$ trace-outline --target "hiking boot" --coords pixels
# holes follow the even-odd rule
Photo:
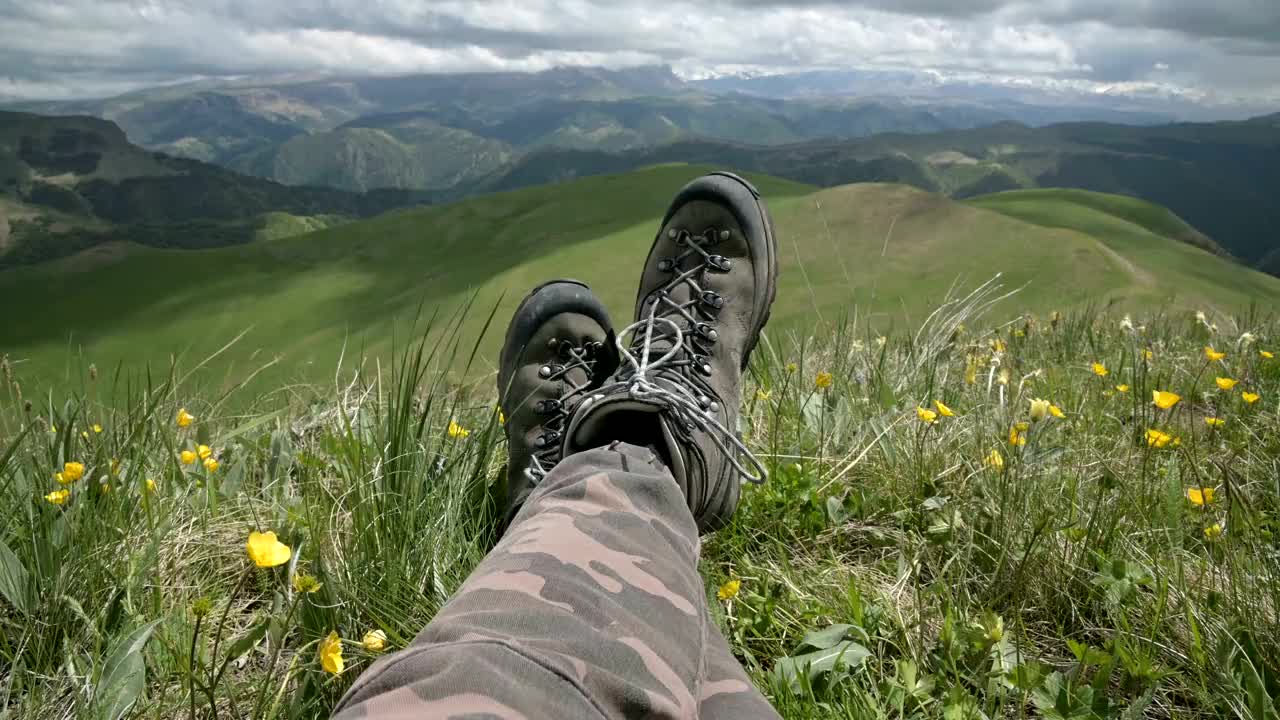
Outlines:
[[[604,306],[584,283],[571,280],[556,280],[537,287],[519,305],[508,328],[499,363],[498,388],[508,446],[508,462],[505,475],[503,518],[499,529],[504,529],[542,478],[562,459],[562,438],[569,418],[581,400],[617,367],[612,326]]]
[[[642,272],[633,323],[622,334],[629,337],[618,371],[578,406],[565,437],[565,455],[618,440],[654,448],[668,464],[702,532],[722,528],[736,509],[742,479],[763,483],[766,469],[747,450],[736,433],[742,395],[742,375],[767,320],[776,291],[776,243],[770,217],[758,191],[744,179],[728,173],[715,173],[695,180],[678,192],[663,221]],[[745,458],[756,474],[748,471],[739,458]]]

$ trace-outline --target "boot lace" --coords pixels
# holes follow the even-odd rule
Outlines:
[[[587,393],[603,384],[603,379],[613,372],[618,363],[611,355],[613,337],[608,337],[605,342],[588,342],[578,345],[569,340],[551,340],[557,347],[561,362],[544,365],[538,369],[540,378],[561,384],[559,398],[538,400],[534,411],[545,417],[539,425],[543,432],[535,439],[529,465],[523,470],[526,476],[535,486],[562,458],[561,440],[571,417],[579,402]],[[576,370],[585,370],[586,380],[580,384],[570,375]]]
[[[762,463],[731,430],[725,427],[717,417],[719,406],[707,382],[714,372],[708,358],[719,335],[714,324],[725,301],[718,294],[702,287],[699,281],[708,273],[726,273],[733,267],[730,259],[709,252],[708,247],[729,238],[729,231],[711,228],[699,235],[672,229],[669,236],[686,249],[676,258],[659,258],[658,270],[673,273],[672,279],[652,294],[645,317],[618,333],[615,342],[622,367],[617,377],[633,399],[664,405],[686,428],[699,430],[709,436],[737,473],[747,481],[757,484],[765,482],[768,472]],[[688,301],[673,300],[673,293],[683,287],[688,289]],[[745,467],[738,457],[745,458],[751,469]],[[693,261],[687,270],[681,267],[689,260]],[[623,342],[626,336],[632,337],[629,344]]]

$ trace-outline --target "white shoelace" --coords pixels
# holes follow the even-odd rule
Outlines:
[[[676,322],[656,315],[658,302],[653,302],[646,319],[633,323],[617,334],[615,341],[621,359],[631,367],[632,375],[626,381],[630,398],[667,405],[677,418],[708,434],[736,471],[748,482],[761,485],[767,478],[767,469],[736,435],[719,422],[712,410],[704,410],[693,393],[682,383],[670,383],[670,388],[657,383],[650,375],[662,369],[684,351],[684,333]],[[656,360],[651,357],[655,323],[663,323],[670,328],[673,335],[671,347]],[[645,331],[639,359],[635,356],[623,341],[624,337],[632,336],[641,329]],[[738,459],[739,454],[745,457],[757,474],[753,475]]]

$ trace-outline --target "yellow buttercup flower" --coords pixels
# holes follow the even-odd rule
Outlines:
[[[365,650],[371,653],[380,653],[384,651],[386,647],[387,637],[384,631],[379,629],[366,632],[362,639],[362,645]]]
[[[1128,393],[1130,390],[1130,386],[1127,384],[1122,384],[1115,386],[1115,390],[1120,393]]]
[[[461,439],[469,436],[470,431],[464,428],[455,421],[451,420],[448,426],[447,433],[451,438]]]
[[[1030,419],[1034,422],[1038,422],[1046,418],[1050,411],[1051,403],[1047,400],[1037,398],[1030,401],[1030,409],[1029,413]]]
[[[344,662],[341,641],[336,631],[332,631],[320,644],[318,650],[318,655],[321,666],[325,671],[335,675],[340,674],[344,668]]]
[[[1223,534],[1224,529],[1220,523],[1215,523],[1203,529],[1204,534],[1207,540],[1215,540]]]
[[[190,426],[197,418],[189,413],[184,407],[178,410],[175,422],[180,427],[184,428]]]
[[[89,434],[87,430],[86,431],[82,431],[81,434],[82,438],[87,440],[89,438]]]
[[[1147,429],[1146,436],[1148,446],[1160,449],[1164,448],[1172,443],[1175,445],[1180,444],[1179,440],[1173,436],[1157,429]]]
[[[1104,377],[1108,375],[1109,371],[1103,363],[1097,362],[1092,363],[1092,369],[1094,374],[1100,377]]]
[[[66,488],[54,491],[44,496],[44,499],[50,503],[59,506],[65,504],[69,498],[71,494],[70,490]]]
[[[148,493],[154,493],[157,488],[157,482],[153,479],[149,478],[145,480],[145,488]]]
[[[1216,351],[1210,346],[1206,346],[1204,349],[1204,354],[1207,360],[1211,361],[1218,361],[1222,360],[1226,357],[1226,353]]]
[[[64,484],[68,484],[77,481],[83,477],[85,472],[85,467],[83,463],[77,462],[65,462],[62,474],[62,478],[58,481]]]
[[[1204,419],[1206,424],[1211,427],[1220,427],[1224,425],[1226,421],[1224,419],[1215,417],[1206,417]]]
[[[794,373],[798,371],[798,365],[794,362],[790,362],[785,365],[785,372],[790,373]]]
[[[720,586],[717,593],[717,597],[722,601],[727,601],[733,599],[739,593],[741,585],[741,581],[737,579],[731,579]]]
[[[1025,424],[1020,424],[1011,427],[1008,438],[1009,445],[1017,447],[1025,446],[1027,442]]]
[[[938,415],[935,411],[921,407],[917,407],[917,415],[919,420],[927,424],[937,423]]]
[[[1005,462],[1003,457],[997,449],[993,449],[986,457],[984,460],[984,464],[988,467],[998,470],[1003,469]]]
[[[1169,410],[1181,400],[1181,396],[1171,392],[1155,390],[1153,393],[1153,403],[1161,409]]]
[[[95,434],[99,434],[103,432],[103,427],[99,424],[95,423],[92,425],[92,429]]]
[[[220,466],[220,462],[216,459],[211,457],[204,459],[203,464],[204,468],[210,473],[217,471]]]
[[[771,399],[771,392],[761,389],[757,390],[755,397],[759,401],[767,401]]]
[[[1248,404],[1252,404],[1257,402],[1260,398],[1259,394],[1248,392],[1246,391],[1241,394],[1242,399]]]
[[[270,531],[264,533],[253,531],[249,536],[246,548],[250,559],[259,567],[265,568],[274,567],[288,562],[292,555],[291,548],[278,540],[274,532]]]
[[[1230,378],[1217,377],[1215,381],[1218,388],[1224,391],[1230,391],[1237,385],[1238,381]]]
[[[934,405],[939,415],[943,417],[954,417],[955,415],[954,411],[939,400],[935,400]]]
[[[1197,506],[1203,506],[1207,504],[1211,504],[1214,500],[1215,488],[1202,488],[1195,487],[1187,489],[1186,496],[1191,503]]]
[[[195,463],[197,459],[197,456],[195,452],[188,450],[183,450],[180,454],[180,462],[185,465],[190,465]]]
[[[819,372],[815,379],[815,387],[818,389],[825,389],[830,388],[833,384],[833,375],[828,372]]]
[[[1267,360],[1274,359],[1274,353],[1269,351],[1261,350],[1260,349],[1259,353],[1262,358]]]
[[[1151,362],[1154,358],[1154,353],[1149,349],[1145,349],[1141,351],[1140,355],[1144,361]]]
[[[1001,340],[997,338],[991,341],[990,346],[993,352],[1001,353],[1006,351],[1006,347],[1005,343]]]
[[[203,460],[208,459],[212,455],[212,451],[210,447],[202,444],[197,446],[197,452],[200,459]]]
[[[1049,413],[1054,417],[1060,419],[1065,418],[1065,413],[1057,406],[1053,404],[1050,404],[1049,409]]]

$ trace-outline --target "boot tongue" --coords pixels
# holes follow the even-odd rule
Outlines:
[[[594,396],[591,407],[585,407],[577,414],[565,437],[564,457],[589,449],[604,446],[614,441],[623,441],[637,446],[653,448],[667,465],[681,488],[687,488],[686,467],[679,443],[670,428],[671,420],[662,407],[653,403],[634,399],[625,394],[613,396]]]

